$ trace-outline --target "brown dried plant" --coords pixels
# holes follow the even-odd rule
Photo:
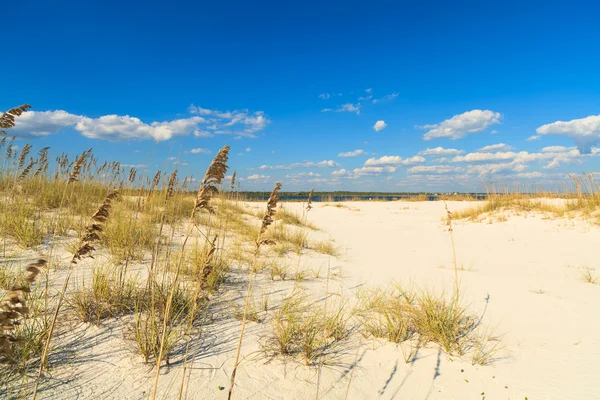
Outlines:
[[[30,286],[34,282],[42,267],[46,266],[46,260],[42,259],[38,259],[37,261],[29,264],[26,270],[27,274],[24,279],[26,285],[14,286],[6,292],[0,304],[0,363],[9,364],[15,364],[13,353],[13,346],[17,345],[23,340],[10,333],[21,323],[23,319],[27,318],[30,313],[30,310],[26,303],[26,294],[31,292]]]
[[[17,180],[20,181],[26,178],[35,164],[37,162],[32,158],[30,158],[30,162],[28,164],[18,177]]]
[[[173,288],[170,292],[166,304],[163,319],[163,325],[158,355],[156,365],[155,379],[151,396],[152,400],[156,398],[161,364],[165,347],[165,342],[167,334],[167,327],[170,316],[174,292],[177,286],[183,262],[183,258],[186,244],[190,236],[192,229],[195,225],[191,222],[197,210],[204,209],[208,210],[211,214],[215,211],[208,205],[211,197],[219,193],[216,185],[220,185],[228,168],[226,164],[228,158],[229,146],[224,146],[218,153],[210,164],[200,185],[195,204],[192,210],[189,221],[187,231],[181,246],[181,251],[173,281]]]
[[[90,148],[82,153],[76,160],[74,163],[72,172],[70,173],[68,181],[69,184],[78,181],[79,176],[81,172],[81,169],[84,164],[86,160],[91,154],[92,149]]]
[[[74,254],[64,280],[62,289],[50,325],[49,330],[43,350],[37,377],[34,388],[33,399],[37,397],[37,392],[42,372],[46,365],[51,340],[59,313],[67,290],[71,274],[75,265],[85,256],[91,257],[91,253],[95,250],[93,244],[100,239],[99,234],[101,232],[106,221],[108,219],[113,200],[118,199],[119,193],[115,190],[106,196],[102,204],[92,216],[92,222],[86,229],[85,233],[77,250]]]
[[[175,169],[171,174],[169,178],[169,179],[165,196],[165,201],[172,197],[176,183],[177,175],[177,169]]]
[[[159,170],[155,175],[152,182],[150,189],[150,191],[154,190],[158,185],[160,183],[161,177],[161,171]]]
[[[41,174],[46,172],[49,165],[48,158],[48,151],[50,147],[43,147],[38,153],[39,158],[38,162],[38,166],[39,165],[34,174],[34,176],[38,176]]]
[[[209,201],[214,195],[218,194],[218,190],[217,185],[220,185],[228,169],[227,163],[228,159],[229,146],[224,146],[218,153],[210,164],[200,185],[192,215],[199,209],[206,209],[209,213],[214,213],[214,208],[209,205]]]
[[[137,172],[135,168],[133,166],[130,170],[129,174],[129,178],[128,178],[130,183],[133,183],[135,180]]]
[[[8,143],[6,151],[6,158],[7,160],[11,158],[12,157],[13,149],[13,144],[16,138],[17,137],[13,136]]]
[[[7,134],[5,129],[9,129],[15,127],[15,117],[19,116],[28,110],[31,106],[29,104],[26,104],[13,108],[3,113],[0,117],[0,134]]]
[[[448,209],[446,202],[444,202],[445,208],[447,215],[447,220],[446,225],[450,234],[451,241],[452,245],[453,257],[453,262],[455,273],[455,301],[458,305],[459,299],[459,289],[458,268],[457,263],[455,243],[453,233],[453,227],[452,223],[453,217],[452,213]]]
[[[256,246],[252,265],[249,271],[249,278],[242,319],[242,323],[236,356],[231,377],[230,386],[228,396],[228,400],[232,399],[232,396],[239,359],[243,342],[243,337],[247,320],[248,309],[253,286],[254,268],[256,262],[259,256],[261,245],[266,244],[274,244],[274,241],[267,239],[262,239],[262,235],[266,232],[267,228],[273,223],[273,217],[276,213],[276,209],[279,198],[279,192],[282,186],[280,182],[277,182],[275,187],[270,196],[267,202],[267,209],[263,217],[261,228],[255,243]]]
[[[30,151],[32,147],[33,146],[29,144],[25,144],[19,156],[18,169],[21,169],[23,166],[26,158]]]
[[[314,189],[313,187],[309,193],[309,194],[307,202],[306,210],[307,212],[311,210],[313,208],[312,205],[312,198],[314,193]]]
[[[233,191],[236,179],[236,171],[234,171],[234,172],[231,179],[230,186],[230,191]]]

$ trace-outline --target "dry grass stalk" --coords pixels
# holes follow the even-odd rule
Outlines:
[[[91,148],[86,151],[85,151],[78,157],[74,163],[73,169],[69,176],[68,182],[69,184],[78,181],[79,176],[81,172],[81,169],[84,164],[86,160],[91,154],[92,149]]]
[[[150,192],[154,190],[158,185],[160,183],[161,177],[161,171],[159,170],[155,175],[152,181],[151,187],[150,188]]]
[[[51,340],[59,313],[67,290],[70,277],[74,266],[85,256],[91,256],[91,252],[95,249],[93,244],[100,239],[99,234],[103,229],[104,224],[108,218],[112,203],[112,201],[118,197],[118,192],[113,190],[105,199],[102,204],[92,216],[92,224],[86,228],[86,232],[77,251],[75,253],[72,259],[60,293],[59,299],[50,326],[42,354],[38,374],[34,388],[33,399],[37,397],[37,392],[42,372],[46,365]],[[82,159],[82,155],[79,159]]]
[[[235,382],[235,378],[239,361],[247,317],[250,300],[253,284],[253,269],[260,252],[261,245],[266,244],[274,244],[273,240],[262,239],[262,235],[266,232],[267,228],[273,223],[273,217],[276,213],[276,209],[279,198],[279,192],[282,186],[280,182],[277,182],[275,187],[270,196],[267,202],[267,208],[262,220],[262,224],[255,243],[255,249],[252,267],[250,269],[248,286],[246,296],[241,329],[236,356],[232,373],[228,397],[229,400],[231,399]]]
[[[129,172],[129,177],[128,179],[130,183],[134,183],[136,176],[137,171],[136,170],[134,167],[132,167]]]
[[[220,150],[211,163],[205,174],[200,186],[195,204],[193,208],[189,219],[187,231],[181,247],[181,253],[179,258],[173,283],[173,287],[166,302],[161,339],[156,365],[156,370],[152,395],[153,400],[156,398],[160,371],[160,363],[163,357],[167,332],[167,327],[170,315],[174,292],[177,286],[185,251],[185,247],[190,235],[193,226],[192,221],[197,210],[205,209],[212,213],[213,211],[209,204],[210,198],[214,195],[218,194],[218,189],[216,185],[221,183],[228,168],[226,164],[228,158],[229,146],[225,146]]]
[[[234,171],[234,172],[231,179],[230,186],[230,191],[233,191],[235,185],[236,175],[236,171]]]
[[[42,267],[46,266],[46,260],[39,258],[36,262],[29,264],[26,270],[27,274],[24,280],[27,285],[18,286],[14,286],[6,292],[0,305],[0,363],[9,364],[14,364],[15,362],[13,355],[12,347],[20,342],[20,339],[9,332],[13,330],[30,314],[30,310],[26,304],[25,294],[30,293],[30,285],[34,282]]]
[[[6,134],[5,129],[9,129],[15,127],[15,118],[21,115],[28,110],[31,106],[29,104],[26,104],[10,109],[2,114],[0,117],[0,134]]]
[[[195,318],[198,302],[197,300],[202,290],[207,298],[208,294],[208,279],[214,268],[212,264],[213,258],[216,251],[216,243],[219,235],[215,235],[212,242],[209,242],[211,247],[207,254],[206,259],[202,268],[200,278],[198,282],[194,296],[194,300],[191,312],[189,316],[189,320],[186,335],[187,336],[186,349],[184,356],[183,365],[184,365],[178,398],[179,400],[182,398],[186,372],[187,368],[187,359],[189,352],[190,339],[193,326],[194,316]]]
[[[31,158],[29,163],[21,173],[17,179],[19,181],[21,181],[25,179],[29,174],[31,170],[35,164],[35,160],[32,158]]]
[[[30,151],[32,147],[33,146],[29,144],[25,144],[19,156],[19,160],[18,164],[17,169],[21,169],[23,166],[26,158]]]
[[[309,194],[307,202],[306,210],[307,212],[311,210],[313,208],[312,205],[312,198],[314,193],[314,189],[313,187],[309,193]]]
[[[225,146],[217,154],[209,166],[202,181],[198,192],[194,209],[193,216],[196,210],[205,209],[211,213],[214,213],[214,208],[209,205],[209,201],[214,195],[218,194],[218,190],[217,185],[220,185],[228,168],[226,164],[228,160],[228,153],[230,149],[230,146]]]
[[[455,273],[455,300],[457,304],[459,300],[459,288],[458,269],[457,262],[455,245],[453,233],[452,214],[449,210],[447,206],[446,202],[444,202],[445,208],[447,215],[447,220],[446,225],[450,234],[452,246],[453,256],[453,262]]]
[[[38,165],[39,165],[34,174],[34,176],[38,176],[42,173],[46,173],[48,166],[48,158],[47,154],[50,147],[44,147],[38,152],[39,158]]]
[[[177,169],[175,169],[171,174],[169,178],[169,179],[165,196],[165,201],[172,197],[176,182],[177,176]]]

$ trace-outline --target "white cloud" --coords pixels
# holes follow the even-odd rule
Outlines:
[[[339,166],[339,164],[332,160],[324,160],[319,162],[307,161],[296,163],[281,165],[277,165],[273,166],[265,165],[258,167],[258,169],[263,170],[287,170],[297,168],[308,168],[312,167],[327,168],[333,168]]]
[[[255,133],[264,129],[272,122],[265,116],[263,111],[256,111],[251,113],[246,109],[242,110],[224,111],[206,109],[192,104],[188,109],[190,113],[194,114],[201,115],[207,119],[207,123],[211,123],[205,128],[215,134],[228,134],[237,135],[237,137],[247,137],[256,138]],[[202,131],[198,134],[205,134],[209,132]]]
[[[463,150],[451,149],[446,149],[441,147],[438,147],[434,148],[428,148],[425,150],[419,152],[418,154],[427,156],[431,155],[438,156],[451,156],[458,155],[464,153],[464,151]]]
[[[477,162],[494,161],[509,160],[514,159],[517,155],[517,153],[511,152],[502,152],[490,153],[478,152],[474,152],[468,154],[464,156],[457,156],[452,159],[453,162]]]
[[[246,148],[245,151],[247,152],[251,152],[251,148]]]
[[[519,173],[515,175],[515,177],[523,179],[530,179],[539,178],[543,176],[543,175],[541,172],[537,171],[532,171],[534,172],[523,173]]]
[[[190,134],[197,130],[197,125],[206,122],[203,117],[192,117],[188,118],[162,122],[153,122],[149,124],[144,123],[138,118],[128,116],[108,115],[97,118],[90,118],[84,117],[76,124],[75,129],[81,133],[84,137],[109,140],[122,140],[135,139],[146,140],[150,139],[158,142],[168,140],[175,136],[182,136]]]
[[[438,124],[426,125],[421,128],[430,130],[423,135],[423,140],[431,140],[435,138],[444,138],[459,139],[471,133],[482,131],[490,125],[500,123],[501,115],[500,113],[487,110],[480,110],[476,109],[457,115]]]
[[[543,169],[552,169],[564,164],[577,164],[583,162],[584,157],[600,155],[593,151],[587,155],[582,154],[577,148],[568,148],[561,146],[552,146],[542,149],[542,152],[535,153],[531,153],[524,151],[518,152],[504,152],[488,153],[478,152],[470,153],[464,156],[457,156],[452,159],[452,162],[463,162],[481,165],[470,167],[470,172],[481,173],[495,173],[511,171],[519,171],[525,168],[526,164],[537,162],[545,163]]]
[[[268,176],[256,174],[254,174],[249,176],[245,179],[250,180],[264,180],[269,179],[272,177]]]
[[[548,153],[567,152],[574,149],[575,148],[568,148],[564,146],[549,146],[542,148],[541,152]]]
[[[322,176],[318,173],[310,172],[300,172],[302,173],[293,174],[289,174],[285,175],[285,179],[297,180],[301,179],[304,180],[308,178],[317,178]]]
[[[520,172],[527,168],[524,164],[518,163],[508,162],[510,163],[502,163],[479,165],[473,165],[469,166],[467,172],[470,174],[476,174],[480,176],[484,176],[494,174],[503,173]]]
[[[323,93],[318,96],[318,97],[322,99],[328,99],[332,96],[331,95],[330,93]]]
[[[355,112],[357,115],[360,114],[360,103],[355,104],[349,103],[347,103],[342,105],[335,111],[340,112]]]
[[[72,127],[85,117],[68,113],[62,110],[54,111],[31,111],[23,114],[16,119],[15,127],[8,132],[17,136],[29,136],[40,137],[55,134],[63,128]]]
[[[396,172],[397,168],[395,167],[389,166],[381,167],[366,166],[359,168],[355,168],[352,173],[356,176],[371,175],[380,175],[383,173],[392,173]]]
[[[529,137],[525,140],[529,141],[533,141],[538,140],[542,137],[539,135],[533,135]]]
[[[536,129],[536,133],[542,135],[552,134],[555,135],[565,135],[572,139],[582,153],[589,153],[592,146],[600,142],[600,115],[592,115],[587,117],[578,119],[574,119],[570,121],[558,121],[544,125]]]
[[[334,110],[330,108],[325,108],[320,111],[322,112],[331,112]]]
[[[445,174],[463,172],[465,168],[460,167],[441,165],[433,165],[431,166],[416,166],[409,169],[408,172],[412,173],[437,174]]]
[[[385,120],[379,120],[374,124],[373,129],[378,132],[386,128],[387,126],[387,124],[383,121]]]
[[[211,152],[209,149],[199,148],[194,148],[189,151],[189,153],[194,154],[211,154]]]
[[[16,122],[16,127],[10,131],[19,136],[45,136],[53,134],[64,128],[72,128],[84,136],[90,138],[118,141],[135,139],[142,140],[153,140],[157,142],[168,140],[174,137],[192,134],[198,137],[207,137],[216,134],[234,134],[238,136],[255,137],[255,133],[265,128],[270,122],[260,110],[250,115],[247,110],[242,111],[224,112],[210,110],[191,105],[189,110],[196,116],[160,122],[156,121],[148,123],[142,121],[138,118],[127,115],[122,116],[113,114],[93,118],[71,114],[63,110],[47,111],[34,111],[23,114]]]
[[[361,149],[357,149],[357,150],[347,152],[343,152],[338,154],[338,157],[354,157],[366,154],[366,152],[365,151]]]
[[[370,93],[372,93],[372,88],[367,88],[369,89],[365,89],[365,92]]]
[[[381,102],[390,101],[394,99],[398,96],[398,93],[394,93],[396,92],[393,93],[382,97],[383,98],[377,99],[373,99],[372,102],[374,104]]]
[[[480,152],[488,152],[505,151],[509,151],[513,150],[513,147],[509,145],[503,143],[499,143],[499,144],[488,145],[478,150]]]
[[[351,171],[345,169],[341,169],[337,171],[332,171],[332,176],[335,178],[346,178],[355,179],[364,176],[379,176],[385,173],[393,173],[397,171],[397,168],[392,166],[374,167],[376,166],[365,166],[358,168],[356,168]]]
[[[383,156],[377,159],[375,158],[371,158],[366,161],[364,165],[367,166],[393,165],[399,166],[400,165],[410,165],[425,162],[425,158],[417,155],[404,160],[401,156]]]
[[[344,176],[349,172],[345,169],[341,169],[337,171],[333,171],[332,174],[335,177],[340,177]]]

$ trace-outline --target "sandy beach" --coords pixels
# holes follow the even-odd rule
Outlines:
[[[461,356],[449,355],[432,343],[419,349],[413,360],[407,363],[402,356],[408,345],[365,337],[356,326],[344,341],[337,346],[329,364],[317,369],[291,358],[269,357],[264,350],[271,310],[261,314],[261,323],[248,323],[234,395],[238,399],[294,399],[317,398],[325,399],[352,399],[600,399],[600,369],[597,358],[600,353],[600,320],[595,317],[600,299],[600,286],[583,281],[583,268],[596,268],[595,244],[600,242],[600,228],[580,219],[549,218],[539,214],[507,214],[504,222],[495,217],[483,222],[453,221],[462,303],[479,318],[481,329],[491,329],[503,346],[487,366],[473,365],[469,351]],[[447,293],[452,293],[454,276],[450,237],[444,219],[444,202],[350,202],[330,204],[316,203],[308,218],[320,228],[310,232],[308,240],[332,238],[339,249],[339,256],[332,257],[307,251],[301,262],[301,269],[331,268],[330,279],[308,277],[299,285],[315,306],[329,298],[330,304],[343,300],[354,305],[360,292],[373,287],[390,287],[393,283]],[[108,320],[99,326],[77,323],[62,327],[57,352],[62,359],[41,388],[42,399],[141,399],[146,396],[153,380],[152,365],[143,364],[132,352],[126,338],[130,333],[124,320]],[[231,302],[242,301],[246,271],[234,269],[213,300],[210,309],[211,319],[193,343],[184,394],[187,399],[225,399],[241,323],[232,316]],[[266,273],[258,273],[254,292],[268,297],[273,309],[292,289],[295,280],[272,280]],[[183,368],[176,362],[160,371],[159,398],[176,398]],[[448,202],[448,208],[454,211],[473,206],[470,202]],[[301,212],[302,203],[286,203],[286,210]],[[263,203],[247,203],[248,208],[263,208]],[[295,254],[287,254],[290,264],[297,263]],[[325,284],[330,295],[325,297]]]

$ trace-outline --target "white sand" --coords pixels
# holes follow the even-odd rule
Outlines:
[[[466,269],[460,273],[464,302],[483,318],[484,325],[495,327],[507,349],[489,366],[472,366],[469,353],[462,357],[451,357],[431,345],[419,352],[415,362],[405,364],[400,346],[364,338],[358,351],[358,364],[352,368],[360,336],[355,332],[340,350],[342,365],[323,368],[320,381],[319,399],[344,399],[350,371],[354,370],[348,399],[363,399],[600,399],[600,286],[582,282],[582,267],[593,267],[599,275],[600,228],[579,220],[551,219],[530,215],[509,217],[506,222],[483,223],[457,222],[454,227],[458,263]],[[330,290],[351,298],[359,287],[389,285],[392,281],[448,291],[452,290],[454,276],[450,238],[441,219],[445,214],[442,202],[354,202],[345,204],[352,209],[329,207],[316,203],[308,218],[323,229],[308,239],[332,237],[343,248],[342,255],[332,262],[333,270],[342,275],[331,282]],[[123,323],[112,321],[101,327],[76,325],[61,341],[63,362],[51,372],[51,378],[42,393],[42,398],[140,399],[147,396],[154,373],[129,348]],[[186,399],[213,399],[226,398],[241,323],[229,316],[228,301],[242,294],[245,274],[239,273],[222,290],[230,295],[216,296],[213,311],[218,319],[206,328],[194,352],[192,373],[187,382]],[[316,371],[293,361],[267,360],[259,350],[267,331],[266,324],[249,323],[234,395],[235,399],[307,399],[316,397]],[[163,368],[160,382],[161,398],[176,398],[181,374],[181,366]],[[257,287],[270,292],[273,304],[289,290],[291,282],[274,282],[262,275]],[[324,278],[307,280],[305,285],[320,300],[324,292]],[[322,267],[328,262],[325,256],[306,256],[303,266]],[[474,204],[465,202],[448,202],[449,208],[454,211]],[[302,204],[292,204],[285,207],[299,210]],[[291,264],[296,256],[289,256]]]

